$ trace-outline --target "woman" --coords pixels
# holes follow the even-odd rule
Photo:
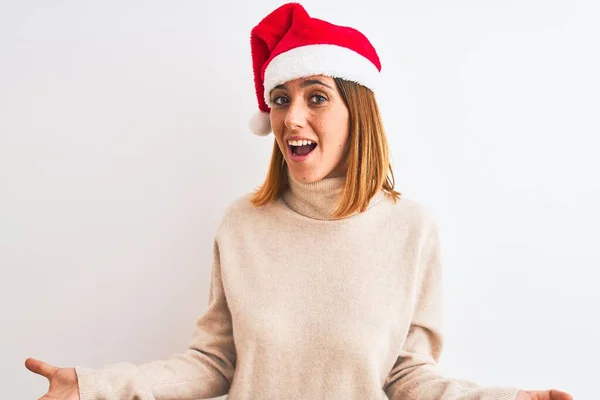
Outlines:
[[[502,387],[480,387],[471,382],[443,377],[436,365],[442,349],[441,318],[441,270],[437,224],[425,208],[395,192],[386,139],[374,94],[381,66],[376,52],[366,37],[356,30],[311,18],[299,4],[289,3],[273,11],[252,30],[251,41],[256,91],[260,111],[250,124],[258,135],[275,134],[273,153],[265,184],[254,194],[244,196],[229,206],[214,240],[214,260],[208,310],[199,318],[188,350],[163,361],[156,361],[137,366],[127,363],[110,365],[100,369],[57,368],[33,359],[26,360],[27,368],[50,379],[50,389],[44,399],[199,399],[228,394],[230,399],[473,399],[488,400],[539,399],[566,400],[572,397],[561,391],[526,391]]]

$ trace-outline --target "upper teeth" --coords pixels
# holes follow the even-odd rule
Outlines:
[[[309,145],[313,144],[313,141],[309,140],[288,140],[288,144],[292,146],[298,146]]]

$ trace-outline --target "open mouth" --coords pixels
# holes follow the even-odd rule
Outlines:
[[[317,144],[313,142],[313,143],[298,146],[294,145],[288,145],[290,151],[293,156],[303,156],[307,155],[313,151],[317,146]]]

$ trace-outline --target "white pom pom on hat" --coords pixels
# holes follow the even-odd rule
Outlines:
[[[336,25],[323,20],[310,17],[304,8],[299,3],[288,3],[281,6],[262,19],[251,31],[251,47],[255,87],[259,110],[251,119],[249,125],[252,132],[259,136],[267,136],[272,130],[270,119],[269,94],[274,87],[293,79],[314,75],[324,75],[356,82],[374,91],[378,83],[381,64],[375,49],[364,34],[354,28]]]
[[[252,117],[250,121],[249,126],[252,132],[258,136],[265,136],[269,135],[272,131],[270,121],[270,116],[268,112],[258,111]]]

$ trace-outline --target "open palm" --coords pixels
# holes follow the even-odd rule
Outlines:
[[[49,383],[49,388],[47,393],[38,400],[80,400],[77,376],[74,368],[58,368],[42,361],[31,358],[29,358],[24,362],[27,369],[48,379]]]
[[[550,389],[552,390],[540,391],[519,391],[519,392],[515,400],[573,400],[573,397],[567,393],[556,389]]]

